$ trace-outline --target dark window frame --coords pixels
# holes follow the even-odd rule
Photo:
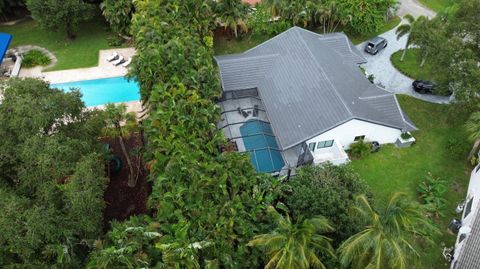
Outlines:
[[[473,204],[473,197],[471,197],[467,202],[465,205],[465,209],[464,218],[466,217],[471,213]]]
[[[327,140],[318,142],[317,145],[317,149],[328,148],[333,146],[334,141],[333,139],[331,140]]]
[[[364,140],[366,136],[364,135],[360,135],[362,136],[356,136],[354,139],[355,142],[362,140]]]
[[[311,142],[313,143],[309,143],[308,146],[309,150],[312,152],[314,152],[316,148],[317,143],[315,142]]]

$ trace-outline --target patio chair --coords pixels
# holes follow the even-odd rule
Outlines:
[[[130,57],[126,60],[128,61],[126,61],[121,65],[124,67],[128,67],[128,66],[132,61],[132,57]]]
[[[119,54],[117,52],[113,52],[113,53],[109,55],[106,59],[108,62],[111,62],[118,59],[119,58]]]
[[[259,108],[258,105],[254,105],[253,114],[252,116],[254,117],[258,117],[259,112]]]
[[[117,66],[125,62],[125,61],[124,57],[120,55],[118,59],[112,62],[113,65],[116,66]]]

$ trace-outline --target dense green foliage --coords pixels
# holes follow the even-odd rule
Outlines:
[[[363,140],[355,141],[357,142],[351,144],[350,147],[349,152],[351,157],[352,156],[354,158],[361,158],[365,157],[371,153],[372,148],[371,144],[366,142],[362,139]]]
[[[241,0],[217,0],[215,7],[215,11],[218,22],[218,24],[223,25],[224,28],[228,28],[232,30],[235,37],[238,37],[238,32],[239,28],[243,33],[248,31],[247,23],[246,22],[249,9],[249,5],[245,3]]]
[[[446,205],[445,192],[447,191],[446,182],[438,177],[434,177],[431,173],[428,173],[425,179],[417,188],[419,194],[419,198],[421,199],[423,203],[427,205],[427,210],[433,214],[437,216],[442,215],[442,211]]]
[[[266,0],[265,3],[270,9],[272,16],[279,16],[284,19],[291,21],[295,25],[314,27],[320,25],[324,32],[332,32],[338,29],[339,26],[344,26],[358,33],[368,33],[377,31],[389,19],[391,9],[396,3],[396,1],[390,0],[325,0],[311,1],[303,0],[299,1],[283,0]]]
[[[265,268],[286,269],[297,269],[326,268],[318,256],[319,252],[333,256],[333,249],[330,243],[330,239],[323,234],[331,232],[334,230],[326,218],[322,216],[318,216],[308,219],[298,221],[298,223],[293,223],[288,214],[284,217],[275,210],[271,205],[267,210],[275,220],[276,227],[271,233],[258,235],[253,238],[248,245],[262,248],[265,252],[268,258]]]
[[[217,72],[213,62],[211,27],[209,16],[212,12],[209,5],[198,5],[190,1],[137,1],[132,26],[137,52],[133,65],[133,76],[140,83],[142,99],[149,109],[148,117],[143,124],[148,143],[146,158],[149,164],[153,187],[149,205],[155,213],[153,219],[161,224],[156,231],[162,234],[157,246],[162,255],[157,256],[151,251],[144,253],[151,265],[167,263],[172,256],[168,254],[172,249],[182,249],[193,254],[182,258],[195,257],[195,261],[184,262],[202,265],[214,263],[229,268],[241,266],[250,267],[258,265],[258,260],[245,244],[264,226],[258,217],[262,210],[263,193],[256,187],[260,179],[247,159],[237,153],[220,153],[219,146],[225,143],[222,133],[216,129],[215,123],[219,118],[219,112],[213,100],[219,95],[220,89]],[[109,248],[108,241],[93,256],[103,256]],[[130,255],[140,255],[136,251]]]
[[[134,5],[132,0],[103,0],[100,6],[102,10],[103,15],[110,24],[113,31],[121,34],[125,34],[130,35],[130,29],[131,21],[134,11],[135,13]]]
[[[261,3],[256,6],[256,10],[252,13],[247,22],[248,28],[251,28],[252,35],[261,36],[263,35],[270,36],[276,35],[286,30],[291,27],[291,23],[287,21],[282,19],[272,20],[272,17],[266,5]]]
[[[69,38],[75,38],[75,32],[80,24],[81,23],[90,19],[94,16],[94,12],[95,6],[87,3],[82,0],[27,0],[26,2],[28,10],[31,12],[33,18],[44,28],[54,31],[66,31]]]
[[[424,217],[424,209],[415,202],[407,198],[405,194],[401,193],[394,193],[391,197],[386,205],[380,209],[376,209],[372,207],[365,196],[358,196],[357,201],[358,205],[354,207],[356,216],[366,222],[365,229],[343,242],[339,249],[340,257],[340,262],[343,268],[386,268],[405,269],[411,267],[411,261],[419,257],[418,239],[428,240],[431,235],[437,231],[435,227]]]
[[[24,6],[24,1],[22,0],[0,0],[0,15],[4,15],[3,16],[14,13],[15,8],[16,8]]]
[[[434,78],[444,92],[449,90],[455,93],[456,101],[463,105],[457,107],[462,109],[471,108],[478,102],[480,78],[480,70],[477,65],[480,60],[480,49],[478,45],[480,41],[480,24],[478,18],[478,11],[480,8],[480,0],[463,0],[439,15],[428,24],[424,25],[419,32],[424,33],[416,40],[422,40],[422,42],[414,42],[419,48],[424,59],[428,56],[428,60],[433,68]]]
[[[80,264],[88,252],[89,240],[96,238],[100,233],[102,224],[103,192],[106,182],[101,156],[97,153],[99,148],[96,139],[103,125],[94,112],[84,111],[84,106],[77,91],[66,93],[60,90],[51,89],[47,83],[33,79],[15,79],[9,81],[2,93],[3,99],[0,105],[0,134],[2,138],[0,142],[0,205],[2,212],[0,220],[0,267],[19,266],[30,268],[47,268],[55,265],[60,267],[71,268]]]
[[[32,67],[40,65],[46,66],[46,65],[50,64],[51,61],[49,57],[44,54],[40,51],[36,50],[31,50],[24,54],[22,58],[22,66],[26,68]]]
[[[352,169],[346,166],[336,166],[329,164],[321,166],[307,166],[300,169],[298,175],[291,180],[284,183],[282,187],[283,191],[283,199],[295,219],[310,218],[320,215],[325,216],[335,228],[335,232],[331,236],[334,240],[334,245],[337,245],[344,240],[358,231],[359,223],[357,219],[351,217],[348,212],[350,207],[354,205],[354,197],[361,194],[371,195],[367,186]]]

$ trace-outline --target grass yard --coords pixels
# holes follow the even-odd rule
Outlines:
[[[403,50],[398,51],[391,55],[391,61],[394,67],[402,73],[407,76],[413,79],[433,80],[434,73],[431,66],[427,60],[423,67],[420,67],[421,59],[418,49],[411,49],[413,48],[407,50],[404,61],[400,61]]]
[[[437,12],[441,12],[442,11],[446,8],[454,4],[454,0],[420,0],[421,3],[425,6]]]
[[[54,32],[40,28],[35,21],[28,21],[12,26],[0,26],[0,32],[5,32],[13,35],[11,47],[22,45],[37,45],[48,49],[57,57],[58,61],[56,65],[49,69],[48,71],[96,66],[98,62],[98,52],[102,49],[107,49],[111,47],[108,42],[108,38],[114,36],[110,31],[107,24],[102,18],[99,17],[90,22],[82,24],[77,34],[77,38],[72,41],[66,40],[66,33],[62,32]]]
[[[247,35],[238,39],[229,36],[220,36],[215,36],[214,46],[215,54],[219,55],[237,53],[241,53],[267,40],[272,37],[266,36],[257,36]],[[371,38],[387,31],[394,28],[400,23],[401,19],[399,17],[395,17],[386,23],[378,32],[366,34],[362,35],[345,32],[349,37],[354,44],[358,44]],[[319,29],[315,32],[321,33],[322,29]],[[343,31],[340,28],[339,31]]]
[[[394,192],[399,191],[404,192],[413,198],[417,199],[416,187],[423,181],[429,171],[436,177],[440,177],[448,182],[448,190],[445,197],[448,203],[444,211],[445,216],[435,220],[442,234],[434,238],[435,246],[426,248],[422,255],[420,264],[414,268],[446,268],[441,252],[443,243],[451,247],[454,243],[455,237],[447,232],[447,226],[451,219],[456,216],[454,211],[458,202],[464,198],[471,168],[466,161],[469,147],[462,123],[451,123],[448,119],[448,106],[433,104],[418,100],[408,96],[401,95],[397,97],[401,105],[420,130],[413,133],[418,142],[410,148],[399,149],[392,145],[384,146],[378,153],[372,154],[362,159],[352,161],[351,165],[367,182],[375,196],[376,203],[380,205],[385,204],[389,196]]]

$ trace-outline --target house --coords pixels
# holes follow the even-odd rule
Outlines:
[[[395,143],[402,133],[415,130],[415,126],[402,110],[394,94],[370,83],[361,70],[358,65],[367,61],[343,33],[320,35],[295,26],[265,42],[243,53],[215,57],[220,70],[223,94],[218,103],[222,110],[222,118],[218,126],[240,151],[250,153],[252,162],[259,172],[273,172],[295,167],[307,163],[320,163],[328,161],[339,164],[349,161],[345,150],[354,142],[361,139],[382,143]]]
[[[477,165],[472,172],[463,209],[461,223],[462,225],[459,231],[455,245],[453,259],[451,266],[452,269],[470,269],[479,268],[480,264],[480,165]]]

